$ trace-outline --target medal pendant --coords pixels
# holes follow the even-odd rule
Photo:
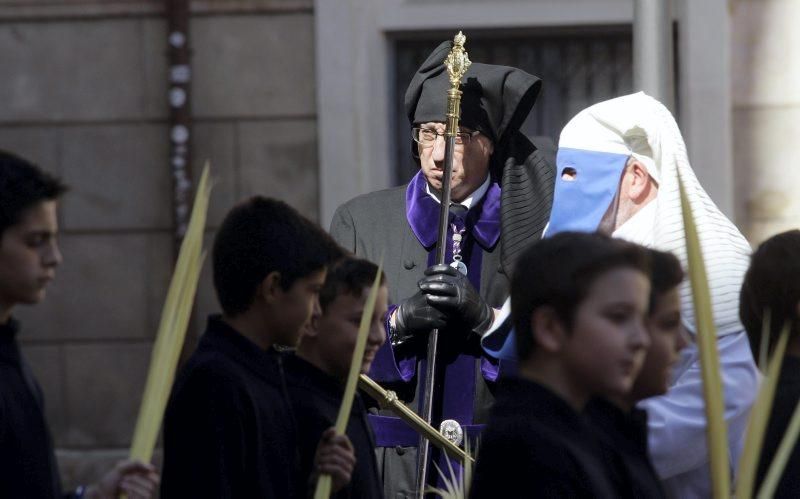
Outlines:
[[[449,265],[452,267],[456,269],[461,273],[466,276],[468,271],[467,265],[462,262],[464,261],[459,260],[455,260]]]

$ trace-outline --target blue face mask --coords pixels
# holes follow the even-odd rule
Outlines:
[[[614,199],[618,189],[621,176],[629,156],[621,154],[566,148],[559,148],[557,155],[557,174],[550,220],[547,230],[547,236],[566,231],[593,232],[597,229],[610,204]],[[573,173],[574,178],[568,181],[563,178],[565,171]]]
[[[595,232],[609,206],[616,196],[621,176],[629,156],[621,154],[566,148],[559,148],[557,155],[557,175],[550,221],[547,229],[546,237],[564,231]],[[510,328],[510,319],[507,324],[483,338],[481,343],[485,351],[496,358],[507,360],[516,359],[516,346],[515,331]],[[563,180],[565,170],[573,175],[572,180]]]

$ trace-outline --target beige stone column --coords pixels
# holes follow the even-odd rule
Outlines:
[[[779,232],[800,226],[800,33],[795,25],[800,17],[800,0],[738,0],[731,3],[732,25],[732,73],[735,191],[735,210],[737,222],[754,245]]]

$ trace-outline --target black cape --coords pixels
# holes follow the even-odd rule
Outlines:
[[[784,358],[777,385],[775,397],[763,444],[762,451],[757,471],[755,492],[756,494],[766,476],[772,461],[787,429],[791,418],[800,398],[800,358],[788,355]],[[796,445],[792,451],[774,495],[775,498],[800,498],[800,445]]]
[[[613,467],[610,477],[614,483],[623,493],[620,497],[633,498],[651,498],[656,499],[666,497],[648,455],[647,412],[636,408],[627,413],[604,399],[596,399],[588,404],[586,411],[600,443],[605,463]]]
[[[51,438],[45,419],[43,395],[20,353],[16,338],[20,326],[13,318],[0,327],[0,498],[51,499],[61,496],[61,486]]]
[[[609,471],[584,419],[557,395],[537,383],[517,378],[507,378],[501,381],[500,391],[488,425],[482,436],[470,495],[472,499],[521,498],[535,497],[552,498],[615,498],[621,495],[608,478]]]
[[[280,355],[272,350],[264,351],[229,326],[218,316],[212,316],[197,349],[186,364],[174,386],[164,419],[164,463],[162,475],[161,498],[286,498],[300,497],[294,487],[298,458],[295,442],[295,433],[281,375]]]
[[[300,454],[299,479],[299,486],[308,486],[313,469],[313,462],[317,446],[323,432],[335,424],[343,395],[343,388],[342,384],[313,365],[294,354],[285,354],[284,361],[287,385],[298,432],[298,446]],[[375,454],[375,443],[373,435],[366,418],[366,410],[360,396],[356,394],[347,427],[346,433],[354,448],[356,462],[351,478],[350,484],[337,493],[330,496],[333,498],[383,498],[382,486],[378,472]]]

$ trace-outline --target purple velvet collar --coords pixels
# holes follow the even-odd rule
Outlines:
[[[437,227],[440,208],[439,203],[426,192],[426,179],[420,170],[409,183],[406,193],[406,213],[408,222],[413,232],[419,241],[429,251],[437,242]],[[493,248],[499,239],[500,229],[500,187],[496,182],[492,182],[483,198],[476,203],[469,211],[467,218],[467,227],[477,242],[486,250]]]

